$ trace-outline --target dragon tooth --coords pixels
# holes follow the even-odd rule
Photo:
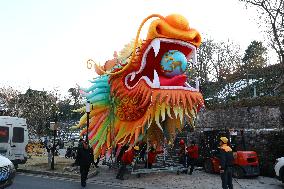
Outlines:
[[[189,83],[185,82],[185,86],[191,88],[192,88]]]
[[[136,73],[135,75],[135,72],[132,72],[131,75],[130,81],[133,81],[135,77]]]
[[[190,60],[192,57],[192,53],[189,53],[186,57],[187,61],[191,61]]]
[[[196,48],[192,48],[192,52],[187,55],[186,58],[189,62],[190,59],[192,59],[192,63],[193,65],[197,65],[197,57]]]
[[[196,88],[199,92],[199,78],[197,77],[195,82],[196,84]]]
[[[193,55],[192,59],[193,61],[193,65],[197,65],[197,56],[196,49],[193,51]]]
[[[153,84],[153,88],[160,88],[160,83],[158,74],[156,70],[154,70],[154,75]]]
[[[151,44],[152,47],[154,51],[155,55],[155,58],[158,54],[160,49],[160,40],[158,39],[156,39],[152,41]]]
[[[197,88],[192,87],[191,85],[186,82],[185,83],[185,87],[190,90],[199,92],[199,82],[198,79],[195,81],[198,81],[198,82],[196,82],[196,87]]]

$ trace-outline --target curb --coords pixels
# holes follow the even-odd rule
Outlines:
[[[24,173],[38,174],[50,176],[63,177],[67,178],[78,179],[80,178],[80,174],[69,174],[57,172],[47,171],[32,170],[24,169],[17,169],[17,172]],[[90,172],[89,175],[90,178],[96,176],[98,173],[98,171],[93,171],[95,172]]]

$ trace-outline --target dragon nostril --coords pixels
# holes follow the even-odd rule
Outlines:
[[[161,34],[161,30],[162,30],[160,25],[157,25],[156,30],[157,34]]]

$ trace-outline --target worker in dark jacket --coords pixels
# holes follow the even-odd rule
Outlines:
[[[222,183],[222,188],[225,189],[233,189],[232,178],[232,171],[233,163],[234,159],[232,150],[228,145],[228,139],[225,137],[221,137],[220,140],[220,155],[219,153],[220,161],[220,171]]]
[[[140,153],[139,157],[140,161],[145,161],[145,156],[147,149],[147,143],[142,141],[139,145],[140,151]]]
[[[163,151],[158,151],[155,149],[156,148],[152,146],[150,149],[150,151],[149,151],[147,156],[148,156],[145,164],[145,168],[151,169],[152,168],[152,164],[156,162],[156,156],[161,153],[163,153]]]
[[[189,174],[191,175],[194,169],[194,165],[198,162],[197,161],[199,155],[198,152],[199,148],[198,150],[198,145],[196,145],[195,141],[192,141],[190,146],[188,147],[187,148],[187,153],[188,157],[187,162],[188,160],[187,165],[188,168],[190,164],[190,167],[191,165]]]
[[[138,154],[139,148],[139,146],[134,146],[136,147],[133,147],[124,152],[124,154],[122,156],[121,160],[121,164],[120,169],[119,169],[117,174],[116,179],[124,180],[124,177],[123,177],[126,171],[126,166],[131,164],[133,161],[134,157]]]
[[[78,149],[78,152],[76,160],[76,164],[80,166],[81,182],[81,186],[84,187],[86,186],[86,182],[88,174],[90,167],[90,166],[94,161],[93,151],[92,148],[91,149],[86,141],[83,142],[83,147]]]

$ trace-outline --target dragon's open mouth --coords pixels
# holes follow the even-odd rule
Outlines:
[[[160,63],[164,54],[170,50],[175,50],[183,53],[188,61],[189,61],[191,58],[194,64],[196,61],[196,47],[189,43],[180,40],[161,38],[155,38],[150,44],[145,51],[142,58],[141,65],[138,71],[133,72],[129,74],[125,78],[125,85],[130,89],[134,88],[138,84],[140,80],[144,80],[151,88],[170,89],[181,89],[193,91],[199,91],[198,87],[196,88],[191,87],[186,81],[186,75],[182,73],[174,76],[170,77],[165,76]]]

